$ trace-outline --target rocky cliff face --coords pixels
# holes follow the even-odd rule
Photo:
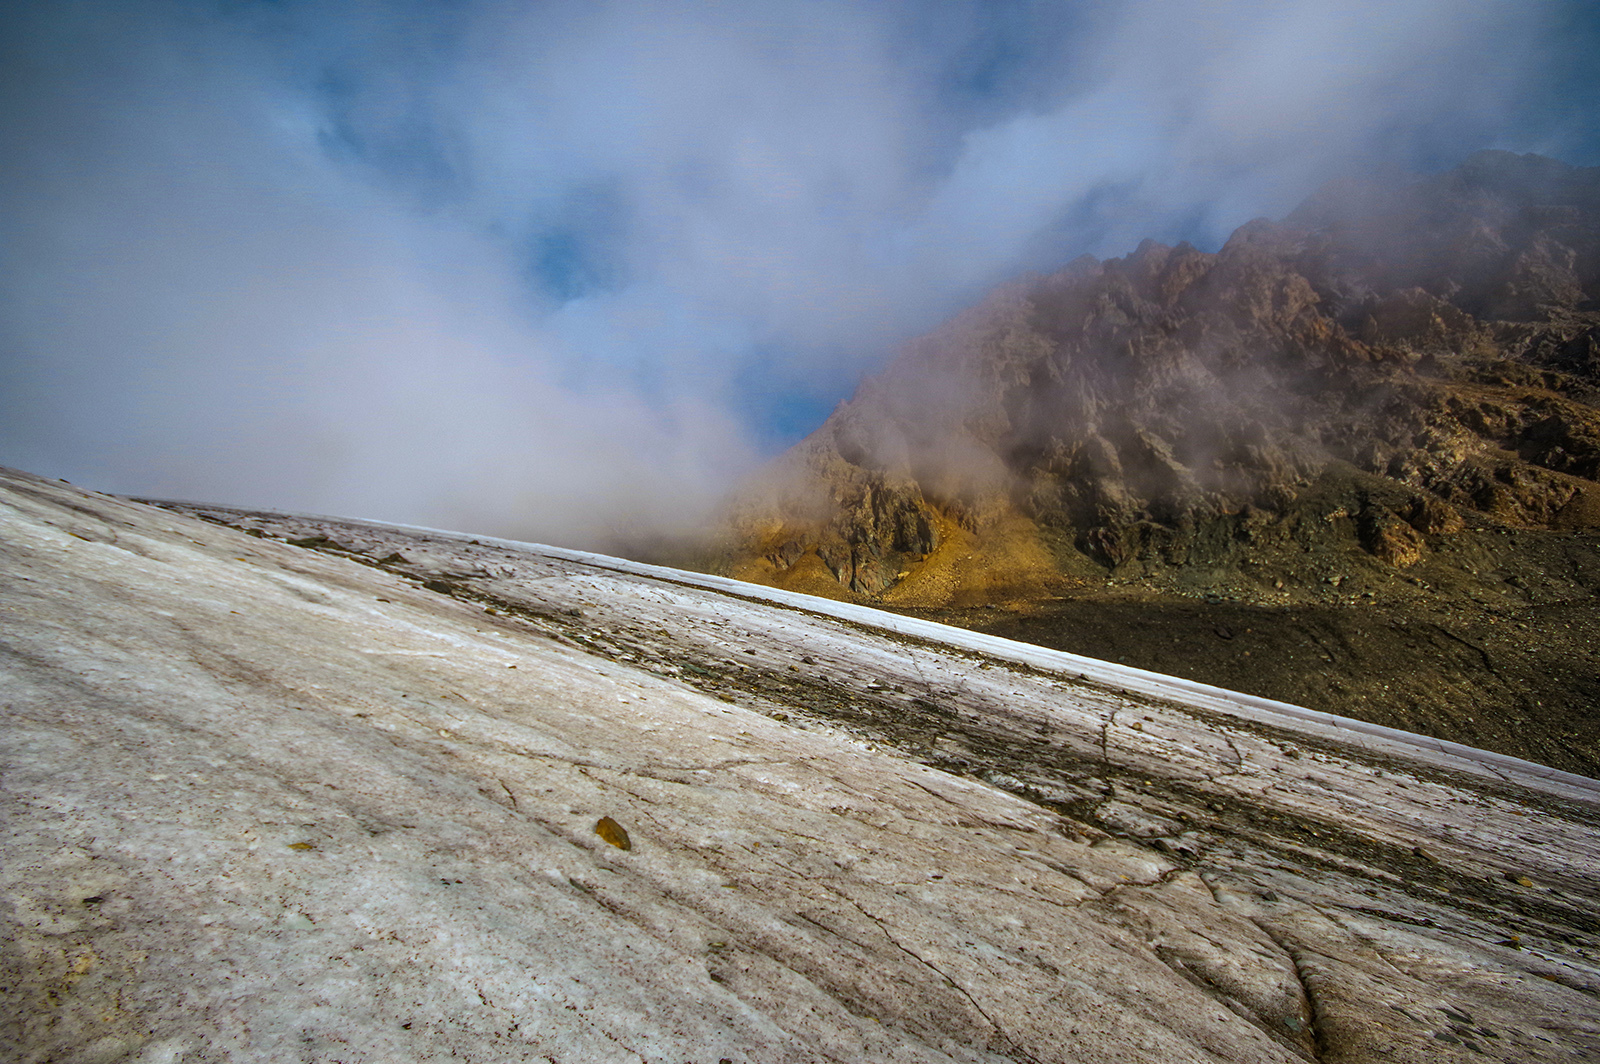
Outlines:
[[[1600,760],[1600,174],[1531,156],[1484,152],[1453,171],[1409,187],[1330,185],[1284,221],[1248,223],[1216,254],[1146,242],[1124,259],[1076,261],[1055,275],[1018,281],[916,343],[734,502],[719,566],[732,575],[811,593],[862,600],[960,625],[1592,772]]]
[[[1451,172],[1410,187],[1328,186],[1282,223],[1250,222],[1216,254],[1147,242],[1121,260],[1080,259],[1055,275],[1015,283],[911,347],[737,501],[729,570],[786,585],[930,607],[1046,593],[1063,581],[1143,577],[1194,587],[1230,583],[1256,594],[1323,595],[1327,567],[1404,571],[1470,523],[1578,531],[1600,525],[1600,173],[1533,157],[1486,151]]]

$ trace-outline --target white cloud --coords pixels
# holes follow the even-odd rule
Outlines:
[[[1412,3],[1131,0],[1108,9],[1046,3],[965,6],[822,3],[287,4],[234,9],[108,2],[39,4],[11,21],[0,64],[0,460],[106,487],[369,514],[578,540],[634,519],[683,520],[753,460],[746,377],[813,393],[844,389],[899,342],[1018,270],[1050,267],[1085,251],[1119,254],[1145,235],[1216,242],[1251,215],[1281,213],[1319,182],[1343,172],[1447,163],[1475,147],[1542,148],[1571,124],[1527,122],[1559,5],[1433,0]]]

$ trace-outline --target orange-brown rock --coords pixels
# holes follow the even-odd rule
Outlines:
[[[889,600],[904,581],[945,589],[951,603],[973,589],[938,550],[945,527],[965,531],[964,553],[984,559],[988,594],[1053,593],[1059,582],[1167,572],[1238,571],[1256,561],[1256,582],[1292,579],[1333,551],[1404,569],[1473,521],[1563,530],[1596,527],[1600,448],[1600,174],[1535,157],[1486,152],[1447,174],[1404,188],[1329,186],[1282,223],[1249,222],[1216,254],[1147,242],[1121,260],[1079,259],[1056,274],[1013,283],[909,348],[740,498],[732,519],[726,566],[745,577],[827,591]],[[1260,569],[1260,536],[1297,538],[1306,549]]]

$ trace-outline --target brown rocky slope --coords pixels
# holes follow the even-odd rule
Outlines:
[[[716,567],[749,580],[858,600],[1512,753],[1596,776],[1600,768],[1600,313],[1600,172],[1536,157],[1485,151],[1451,172],[1405,187],[1329,185],[1283,222],[1249,222],[1216,254],[1146,242],[1124,259],[1075,261],[1057,274],[1015,282],[915,344],[733,500]]]

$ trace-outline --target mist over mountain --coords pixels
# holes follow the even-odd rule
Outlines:
[[[0,461],[105,491],[379,517],[585,546],[692,527],[738,479],[815,428],[833,405],[905,343],[1010,277],[1056,270],[1077,254],[1120,255],[1146,236],[1212,251],[1253,215],[1282,216],[1326,179],[1350,175],[1436,172],[1483,146],[1600,162],[1593,120],[1598,21],[1590,4],[1252,0],[969,0],[509,3],[496,0],[209,4],[184,0],[18,0],[0,23]]]
[[[1126,587],[1265,610],[1383,606],[1456,609],[1466,624],[1586,602],[1595,588],[1600,462],[1600,172],[1532,155],[1483,151],[1451,171],[1412,185],[1332,183],[1280,222],[1251,221],[1214,254],[1147,241],[1121,259],[1081,258],[1059,272],[1010,283],[909,348],[737,498],[725,568],[745,578],[913,609],[1028,608],[1097,588]],[[1361,698],[1324,689],[1274,690],[1274,696],[1359,711]],[[1524,704],[1509,673],[1468,698],[1481,706]],[[1563,668],[1562,691],[1594,690],[1594,664],[1585,651],[1576,672]],[[1279,670],[1242,661],[1234,686]],[[1406,713],[1407,697],[1383,697],[1366,711]],[[1386,671],[1438,655],[1415,644]],[[1528,714],[1542,716],[1537,691],[1525,699]],[[1175,671],[1155,652],[1141,663]],[[1489,653],[1472,673],[1495,673]],[[1315,654],[1319,673],[1334,658]]]
[[[1583,529],[1600,519],[1593,492],[1600,461],[1593,402],[1600,384],[1600,318],[1593,305],[1600,280],[1600,170],[1581,170],[1536,157],[1484,152],[1449,174],[1403,190],[1331,185],[1281,223],[1251,222],[1214,255],[1146,240],[1132,255],[1103,262],[1084,257],[1057,274],[1009,285],[908,350],[773,471],[782,488],[773,570],[789,568],[812,552],[842,586],[874,594],[896,585],[906,559],[934,551],[948,522],[979,533],[1019,516],[1060,535],[1059,548],[1111,569],[1208,561],[1217,549],[1193,542],[1217,521],[1244,528],[1289,510],[1305,487],[1340,464],[1412,490],[1407,519],[1365,508],[1367,547],[1401,565],[1417,559],[1416,526],[1451,524],[1444,503],[1523,525]],[[837,507],[818,528],[807,527],[808,506]]]

